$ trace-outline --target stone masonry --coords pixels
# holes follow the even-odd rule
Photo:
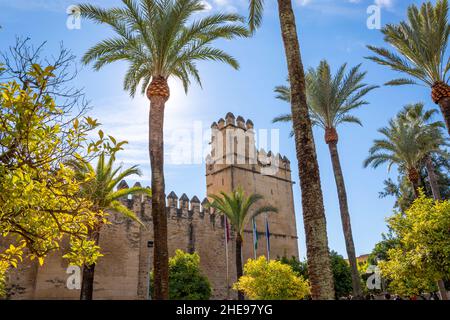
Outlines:
[[[241,186],[247,194],[258,193],[265,197],[259,205],[269,204],[278,208],[279,213],[268,215],[270,234],[270,258],[298,256],[297,236],[290,165],[288,158],[263,151],[257,151],[255,145],[255,134],[252,122],[228,113],[226,118],[212,124],[211,154],[206,159],[206,173],[207,195],[231,191]],[[149,276],[152,266],[152,246],[153,236],[151,210],[151,198],[140,195],[121,200],[140,217],[145,226],[140,225],[113,212],[110,213],[111,224],[104,226],[100,236],[100,246],[104,256],[100,258],[95,270],[94,299],[148,299]],[[236,293],[232,290],[227,290],[227,273],[224,217],[206,207],[207,197],[202,201],[194,195],[190,200],[185,193],[179,197],[172,191],[167,197],[168,238],[170,256],[178,249],[188,252],[199,252],[201,263],[201,269],[210,281],[213,289],[213,298],[217,299],[236,298]],[[68,269],[68,262],[61,257],[67,245],[63,243],[61,252],[57,252],[49,256],[41,268],[34,262],[25,262],[9,274],[8,282],[12,299],[79,299],[80,290],[67,287],[68,280],[73,276],[73,269]],[[236,281],[234,233],[231,229],[231,240],[228,244],[228,282],[230,286]],[[256,220],[258,235],[258,248],[256,255],[267,255],[267,241],[265,231],[265,216],[261,215]],[[244,236],[243,255],[244,261],[255,256],[253,248],[253,232],[250,222]],[[122,181],[118,188],[128,188],[127,182]]]

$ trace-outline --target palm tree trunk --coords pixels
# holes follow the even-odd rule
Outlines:
[[[408,178],[411,183],[413,187],[414,194],[414,198],[418,198],[419,196],[419,178],[420,180],[419,172],[414,168],[408,170]]]
[[[80,296],[80,300],[93,300],[94,279],[95,271],[95,264],[89,265],[84,264],[82,272],[82,280]],[[90,238],[95,241],[94,242],[97,247],[99,243],[100,230],[100,226],[94,229]]]
[[[236,268],[237,280],[238,280],[242,277],[243,273],[242,258],[242,238],[240,234],[238,233],[236,237]],[[238,291],[238,300],[244,300],[244,295],[242,291]]]
[[[429,181],[432,191],[434,200],[442,200],[441,196],[438,183],[437,178],[432,160],[430,156],[427,156],[425,163],[428,175]],[[437,281],[437,284],[441,297],[442,300],[448,300],[448,297],[444,282],[441,278],[440,280]]]
[[[158,300],[166,300],[169,298],[168,277],[168,252],[167,229],[167,222],[165,198],[164,163],[164,149],[163,134],[164,114],[165,104],[169,96],[168,91],[167,80],[160,78],[156,78],[149,87],[148,94],[151,103],[149,117],[149,150],[150,154],[152,179],[151,185],[152,189],[152,214],[154,237],[154,256],[153,263],[154,285],[153,299]],[[163,95],[160,90],[167,90],[167,94]]]
[[[294,14],[292,8],[291,0],[278,0],[279,17],[287,61],[291,91],[291,107],[295,137],[296,148],[302,197],[302,205],[306,240],[309,278],[311,285],[312,299],[334,299],[334,288],[328,244],[325,213],[323,203],[323,197],[320,180],[320,176],[312,130],[311,122],[306,101],[304,69],[302,64]]]
[[[435,103],[439,105],[446,124],[447,130],[450,135],[450,87],[446,82],[438,81],[432,85],[432,98]]]
[[[353,293],[353,296],[358,299],[362,299],[362,292],[360,276],[358,269],[353,238],[349,211],[348,206],[346,190],[342,171],[337,146],[337,141],[328,143],[334,174],[338,195],[342,223],[347,253],[351,269]]]
[[[447,98],[444,98],[439,101],[439,105],[444,118],[449,135],[450,135],[450,97],[445,97]]]
[[[441,196],[437,177],[435,172],[434,167],[432,160],[430,156],[427,156],[425,163],[428,175],[429,181],[431,188],[433,194],[434,200],[442,200]]]

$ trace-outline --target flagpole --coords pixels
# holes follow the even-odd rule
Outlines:
[[[253,244],[254,258],[256,261],[257,257],[257,250],[256,245],[257,237],[256,224],[255,217],[252,218],[253,236]]]
[[[225,237],[225,246],[226,264],[226,273],[227,299],[228,301],[230,298],[229,287],[229,277],[228,252],[228,223],[226,215],[225,217],[224,233]]]
[[[267,213],[265,213],[266,231],[266,236],[267,254],[267,261],[270,261],[270,235],[268,222],[268,218]]]

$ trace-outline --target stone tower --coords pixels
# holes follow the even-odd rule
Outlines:
[[[207,159],[206,172],[207,194],[216,194],[222,191],[229,192],[240,186],[247,194],[258,193],[263,196],[266,203],[278,208],[279,213],[268,215],[270,234],[271,258],[298,256],[298,248],[290,166],[287,158],[256,150],[253,124],[249,119],[246,123],[242,117],[235,118],[230,112],[225,118],[212,125],[211,153]],[[144,227],[114,212],[110,212],[110,223],[101,228],[100,243],[101,251],[104,256],[100,258],[96,267],[94,287],[94,299],[149,299],[149,273],[152,268],[153,251],[152,246],[153,238],[151,198],[141,195],[133,195],[132,197],[121,199],[122,203],[135,212],[144,224]],[[167,196],[168,241],[170,257],[179,249],[188,252],[197,252],[200,256],[202,272],[207,276],[213,289],[212,299],[236,298],[236,292],[228,289],[236,280],[234,233],[230,233],[232,240],[225,246],[225,237],[226,231],[223,217],[208,207],[207,197],[202,201],[196,196],[189,198],[185,193],[179,197],[171,191]],[[63,241],[61,251],[55,252],[48,256],[42,268],[35,261],[25,261],[9,273],[8,286],[11,299],[79,299],[80,290],[69,285],[77,273],[62,257],[67,247],[67,241]],[[257,255],[267,255],[264,215],[257,218],[257,229],[259,236]],[[251,225],[248,225],[244,235],[243,261],[254,257]],[[0,236],[0,251],[10,245],[8,240]],[[118,187],[127,188],[128,184],[123,180]],[[228,264],[225,258],[228,250]]]
[[[289,160],[285,157],[256,149],[254,125],[250,119],[246,121],[240,116],[236,118],[232,113],[228,113],[224,119],[220,119],[212,124],[211,152],[206,161],[206,173],[207,195],[218,194],[222,191],[229,192],[241,187],[247,195],[254,193],[262,195],[264,204],[276,207],[280,212],[268,215],[270,235],[270,258],[298,256],[297,234],[290,165]],[[256,255],[267,255],[267,241],[265,233],[265,215],[260,215],[256,220],[257,229],[259,237]],[[248,225],[245,233],[243,253],[244,261],[254,257],[252,225]]]

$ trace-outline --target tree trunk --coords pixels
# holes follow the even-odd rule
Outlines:
[[[450,86],[446,83],[442,81],[436,81],[432,86],[432,91],[431,95],[434,102],[439,105],[446,124],[447,130],[450,135]]]
[[[442,200],[441,196],[438,183],[437,178],[432,160],[430,156],[427,156],[425,163],[428,175],[429,181],[432,191],[434,200]],[[438,280],[437,284],[441,297],[442,300],[448,300],[448,297],[444,282],[441,278],[440,280]]]
[[[168,98],[158,95],[150,95],[151,104],[149,118],[149,148],[150,154],[152,179],[151,183],[152,191],[152,215],[154,235],[154,258],[153,263],[154,285],[154,290],[152,299],[159,300],[166,300],[169,298],[168,277],[168,253],[167,230],[167,221],[165,199],[164,162],[163,128],[165,103]]]
[[[419,182],[420,176],[418,170],[414,168],[408,170],[408,178],[411,183],[413,187],[414,194],[414,198],[418,198],[419,196]]]
[[[450,135],[450,97],[444,97],[446,98],[442,98],[439,102],[439,105],[444,118],[449,135]]]
[[[291,107],[295,137],[296,151],[302,195],[302,207],[304,222],[307,252],[309,280],[311,284],[312,299],[334,299],[334,288],[326,226],[326,222],[319,170],[312,130],[311,122],[306,101],[304,71],[301,58],[294,14],[292,8],[291,0],[278,0],[279,17],[287,62],[291,89]]]
[[[362,293],[361,282],[357,262],[352,232],[350,216],[348,207],[346,190],[342,171],[337,146],[337,142],[328,143],[334,174],[338,195],[341,217],[347,253],[351,269],[352,280],[353,296],[358,299],[362,299],[363,295]]]
[[[437,284],[441,297],[442,300],[448,300],[447,290],[446,292],[446,290],[444,281],[441,279],[442,280],[438,280]]]
[[[95,264],[89,265],[84,264],[86,265],[83,265],[82,276],[82,280],[80,296],[80,300],[93,300],[94,279],[95,269]],[[98,246],[99,242],[100,229],[99,227],[91,234],[91,239],[94,240],[96,246]]]
[[[434,200],[442,200],[441,196],[437,177],[435,172],[434,167],[432,160],[430,156],[427,156],[425,163],[428,175],[429,181],[431,188],[433,194]]]
[[[237,281],[241,278],[243,274],[242,257],[242,238],[240,234],[237,234],[236,239],[236,267]],[[242,291],[238,291],[238,300],[244,300],[244,295]]]

